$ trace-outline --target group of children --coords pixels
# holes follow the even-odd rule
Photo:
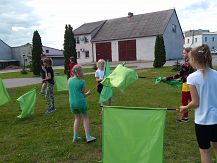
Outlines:
[[[180,107],[181,117],[176,121],[181,122],[188,122],[188,109],[195,108],[195,131],[200,153],[201,157],[201,163],[211,163],[211,155],[210,148],[212,144],[216,158],[217,160],[217,92],[217,71],[213,69],[212,64],[212,58],[210,50],[207,44],[202,45],[192,49],[190,48],[185,48],[183,51],[185,62],[181,67],[181,69],[179,73],[171,77],[166,77],[163,79],[168,80],[181,78],[183,83],[182,88],[182,93],[181,97],[182,105]]]
[[[217,89],[217,71],[212,68],[212,58],[209,47],[204,44],[200,46],[192,49],[190,48],[185,48],[183,52],[185,62],[182,66],[180,72],[174,76],[163,78],[166,80],[181,78],[183,83],[182,90],[182,106],[180,106],[181,117],[178,120],[178,122],[188,122],[188,109],[195,108],[195,128],[196,136],[199,147],[201,158],[202,163],[211,163],[210,148],[210,143],[212,143],[217,160]],[[96,140],[96,138],[90,135],[89,120],[87,112],[87,108],[86,97],[92,93],[89,91],[85,92],[85,86],[86,82],[82,79],[83,75],[83,71],[81,66],[77,65],[72,66],[72,73],[71,77],[68,81],[69,96],[70,110],[75,114],[75,118],[73,127],[74,133],[73,138],[73,142],[79,141],[78,130],[80,122],[83,117],[83,122],[85,133],[86,138],[86,142],[91,142]],[[50,59],[46,58],[43,61],[46,71],[46,78],[42,81],[47,83],[47,95],[49,95],[48,101],[49,103],[49,109],[54,109],[54,102],[52,94],[53,92],[53,83],[54,85],[53,76],[52,63]],[[100,93],[103,87],[100,82],[104,79],[104,70],[105,60],[99,60],[97,64],[98,68],[95,73],[95,77],[98,84],[97,87],[97,91]]]

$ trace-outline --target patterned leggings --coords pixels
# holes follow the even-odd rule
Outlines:
[[[47,84],[47,90],[46,95],[48,107],[48,109],[54,109],[55,108],[54,105],[54,99],[53,86],[55,85],[48,83]]]

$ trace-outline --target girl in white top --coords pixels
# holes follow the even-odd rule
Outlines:
[[[217,160],[217,71],[212,68],[212,57],[208,45],[204,44],[200,46],[191,50],[189,57],[190,57],[190,62],[191,66],[197,70],[193,73],[188,76],[187,80],[187,84],[189,84],[192,101],[186,106],[180,106],[180,111],[183,112],[187,111],[187,109],[191,108],[195,108],[195,131],[201,157],[201,163],[211,163],[210,147],[212,142],[216,158]]]
[[[97,84],[97,91],[100,95],[102,90],[103,88],[103,84],[102,86],[101,82],[104,78],[104,72],[105,64],[105,60],[101,59],[99,59],[97,63],[97,68],[98,68],[95,73],[95,76]],[[108,100],[108,105],[111,105],[111,99]],[[101,105],[101,108],[104,104],[105,103],[101,103],[100,107]]]

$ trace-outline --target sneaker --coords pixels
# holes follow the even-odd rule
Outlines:
[[[86,138],[86,143],[90,143],[91,142],[96,141],[96,138],[91,136],[90,138]]]
[[[51,113],[56,111],[56,109],[55,108],[51,108],[47,110],[46,113]]]
[[[190,120],[187,118],[180,118],[182,119],[177,119],[176,122],[188,122]]]
[[[78,141],[82,138],[80,137],[76,137],[78,138],[73,138],[73,143],[79,142]]]

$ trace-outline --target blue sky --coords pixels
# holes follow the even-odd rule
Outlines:
[[[217,14],[217,1],[199,0],[151,0],[134,0],[136,1],[128,0],[60,0],[0,0],[0,38],[10,46],[17,46],[32,42],[32,35],[35,30],[38,30],[42,40],[43,45],[55,48],[62,49],[65,24],[71,24],[74,29],[85,23],[109,19],[127,16],[127,12],[132,12],[136,15],[151,12],[175,8],[183,31],[194,29],[208,29],[211,31],[217,31],[217,20],[216,22]]]

